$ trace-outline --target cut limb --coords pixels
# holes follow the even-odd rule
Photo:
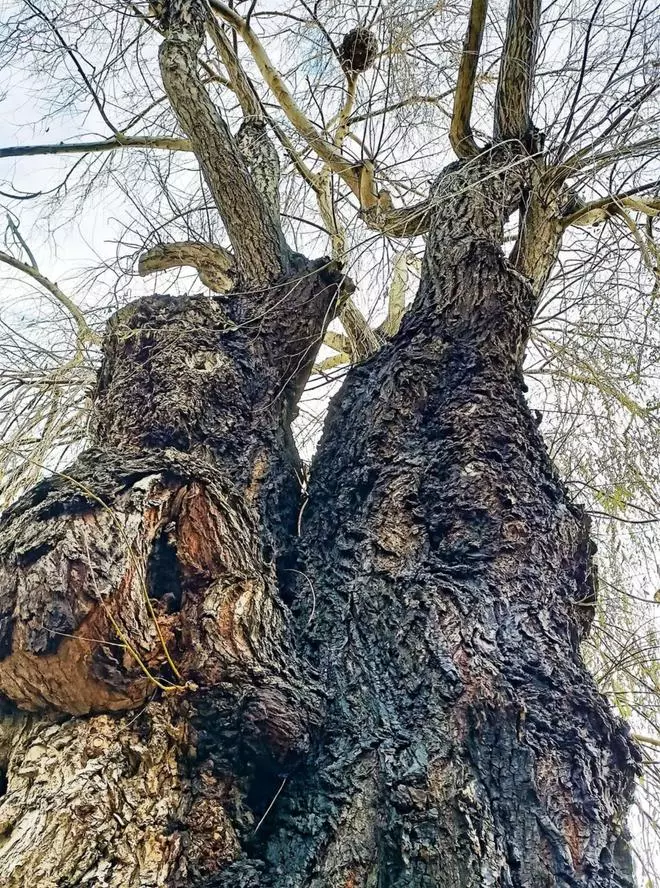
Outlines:
[[[142,276],[176,267],[189,266],[196,269],[202,282],[214,292],[228,292],[234,284],[236,273],[234,257],[230,252],[215,244],[195,242],[173,242],[152,247],[140,255],[138,262],[138,272]]]

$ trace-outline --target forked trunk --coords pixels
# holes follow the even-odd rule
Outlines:
[[[331,407],[304,510],[289,422],[337,289],[334,277],[312,266],[256,303],[234,299],[225,315],[203,298],[179,302],[157,297],[119,315],[109,330],[97,397],[97,446],[62,477],[39,486],[6,517],[2,534],[2,652],[0,689],[22,709],[56,711],[52,719],[8,713],[1,726],[8,784],[1,805],[0,883],[12,886],[249,886],[271,888],[475,888],[483,886],[629,886],[632,879],[624,825],[634,780],[636,751],[587,673],[578,652],[597,594],[587,524],[556,476],[524,398],[521,361],[535,304],[530,287],[507,264],[500,246],[503,219],[519,197],[519,179],[491,176],[487,158],[450,168],[436,185],[436,221],[430,234],[420,291],[397,336],[369,361],[353,369]]]

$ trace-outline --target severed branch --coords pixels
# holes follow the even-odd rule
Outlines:
[[[507,28],[495,100],[494,141],[523,140],[531,133],[530,105],[534,82],[540,15],[540,0],[510,0]]]
[[[187,266],[195,268],[202,282],[214,292],[223,293],[229,291],[234,285],[236,277],[236,268],[234,258],[230,252],[215,244],[195,242],[174,242],[153,247],[141,254],[138,261],[138,273],[142,276],[177,267]]]
[[[454,104],[449,136],[452,147],[459,158],[469,158],[477,155],[479,151],[474,139],[470,124],[477,70],[487,11],[487,0],[472,0],[468,26],[463,48],[454,98]]]

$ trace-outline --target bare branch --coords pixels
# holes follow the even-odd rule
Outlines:
[[[323,344],[334,350],[336,352],[341,353],[343,352],[348,353],[350,350],[350,343],[346,335],[329,330],[327,330],[324,337]]]
[[[59,143],[23,146],[15,146],[0,148],[0,159],[9,157],[72,154],[83,154],[113,151],[126,148],[147,149],[163,149],[171,151],[182,151],[189,152],[193,150],[191,142],[187,139],[164,136],[147,136],[129,137],[119,134],[113,138],[105,140],[91,142]]]
[[[197,69],[197,57],[203,42],[207,13],[206,4],[192,0],[170,0],[167,9],[166,37],[160,48],[159,59],[164,86],[180,125],[189,136],[204,175],[227,229],[239,268],[248,280],[260,286],[267,285],[280,275],[286,265],[288,252],[282,233],[252,179],[225,122],[222,118],[201,81]]]
[[[25,0],[27,6],[41,19],[45,22],[55,35],[58,41],[73,63],[85,85],[103,121],[113,133],[117,134],[118,130],[110,120],[105,112],[104,103],[102,102],[79,61],[76,53],[68,44],[53,21],[37,6],[30,0]]]
[[[0,261],[27,275],[53,296],[57,302],[67,310],[77,325],[80,345],[89,344],[100,344],[100,337],[92,331],[79,307],[59,288],[57,284],[46,277],[35,267],[19,260],[7,253],[0,251]]]
[[[652,217],[660,214],[660,197],[652,198],[643,198],[626,195],[612,195],[605,198],[587,203],[563,219],[561,224],[565,227],[572,226],[583,226],[597,224],[614,215],[620,215],[627,209]]]
[[[236,94],[245,117],[252,117],[262,121],[264,115],[261,103],[229,40],[224,31],[214,16],[209,16],[207,20],[207,27],[213,43],[217,50],[227,71],[232,88]]]
[[[349,159],[330,142],[303,112],[288,89],[281,75],[270,60],[262,43],[243,18],[220,0],[210,0],[211,7],[226,21],[232,26],[245,42],[253,57],[265,81],[275,96],[280,106],[292,125],[308,144],[329,167],[342,178],[356,196],[360,197],[360,164]]]
[[[350,345],[350,355],[353,362],[364,360],[376,352],[382,344],[382,339],[376,332],[372,330],[364,316],[349,296],[342,304],[339,313],[339,318],[346,332]]]
[[[487,11],[487,0],[472,0],[468,25],[462,53],[454,99],[454,104],[449,136],[452,147],[460,158],[475,156],[479,151],[474,140],[470,123],[477,70]]]
[[[403,250],[395,256],[392,269],[392,276],[388,292],[387,309],[387,317],[377,330],[385,336],[393,336],[399,329],[405,309],[405,299],[408,282],[408,254]]]
[[[534,82],[540,14],[540,0],[510,0],[507,28],[495,100],[494,142],[513,140],[523,140],[531,132],[530,105]]]
[[[138,262],[138,272],[142,276],[176,267],[188,266],[196,269],[202,282],[214,292],[228,292],[235,283],[236,269],[233,255],[223,248],[214,244],[191,242],[176,242],[154,246],[140,255]]]

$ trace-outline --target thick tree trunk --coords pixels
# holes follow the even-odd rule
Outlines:
[[[476,164],[452,166],[440,180],[421,289],[397,336],[368,362],[352,370],[331,409],[304,504],[288,425],[337,290],[334,278],[316,267],[266,293],[260,306],[235,296],[225,313],[203,298],[180,302],[157,296],[118,315],[108,334],[97,396],[96,446],[63,477],[39,486],[5,518],[0,545],[2,560],[0,689],[20,708],[40,715],[8,714],[1,725],[7,790],[0,802],[0,881],[3,885],[224,886],[271,888],[475,888],[479,886],[628,886],[632,883],[624,823],[635,771],[635,749],[587,675],[578,652],[596,594],[587,524],[555,475],[523,395],[521,359],[534,307],[531,288],[508,265],[499,247],[503,217],[518,198],[519,186]]]
[[[335,696],[324,721],[324,748],[298,790],[291,789],[288,818],[270,847],[289,848],[299,848],[300,882],[291,876],[291,885],[417,888],[469,886],[630,886],[632,875],[623,825],[633,786],[636,754],[624,725],[614,718],[584,667],[578,645],[589,627],[596,591],[586,517],[569,500],[549,460],[535,421],[524,401],[521,358],[535,303],[530,285],[510,268],[499,246],[502,216],[514,184],[482,181],[487,170],[467,166],[437,183],[439,208],[428,244],[421,290],[396,339],[365,366],[355,369],[333,404],[315,466],[303,528],[302,570],[316,591],[316,608],[304,649]]]

